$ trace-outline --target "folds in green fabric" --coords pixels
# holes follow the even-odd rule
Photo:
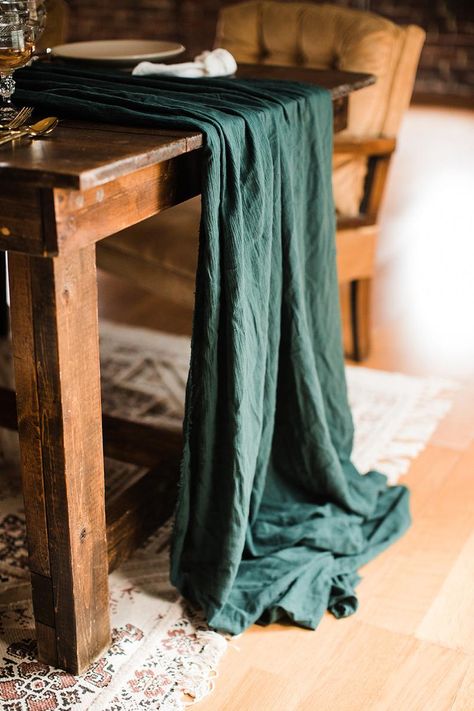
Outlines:
[[[335,224],[331,182],[332,146],[332,110],[330,93],[319,88],[291,82],[222,80],[138,79],[111,72],[43,66],[20,72],[18,98],[49,111],[91,120],[201,130],[205,135],[202,183],[203,202],[191,360],[187,389],[182,466],[171,557],[171,579],[184,595],[203,608],[211,626],[237,634],[255,621],[268,622],[286,616],[298,624],[313,628],[327,609],[340,618],[356,610],[357,569],[396,539],[409,525],[408,494],[404,487],[387,488],[385,476],[375,472],[361,475],[350,462],[353,428],[347,397],[342,350],[335,256]]]

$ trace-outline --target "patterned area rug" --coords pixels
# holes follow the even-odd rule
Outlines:
[[[178,710],[211,692],[219,661],[227,646],[226,638],[209,630],[197,612],[189,608],[168,581],[168,563],[169,525],[164,527],[133,555],[131,560],[110,576],[110,605],[113,629],[113,646],[80,678],[36,662],[34,633],[28,573],[24,518],[18,488],[18,446],[16,436],[0,430],[0,451],[2,482],[0,492],[0,703],[3,711],[36,711],[77,710],[112,711],[152,709]],[[410,462],[422,450],[439,421],[450,407],[453,383],[349,367],[347,373],[350,397],[356,426],[355,461],[362,471],[377,468],[387,473],[392,484],[408,469]],[[141,421],[179,427],[182,416],[185,384],[189,359],[189,339],[102,322],[101,331],[101,354],[104,409],[110,414],[121,413]],[[12,381],[8,345],[3,344],[0,354],[0,382]],[[109,476],[122,476],[126,465],[107,459],[106,466]]]

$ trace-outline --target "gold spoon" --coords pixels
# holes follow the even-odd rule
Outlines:
[[[50,133],[55,129],[59,122],[56,117],[49,117],[44,119],[43,119],[32,125],[19,130],[10,132],[8,136],[0,138],[0,146],[21,138],[26,137],[33,138],[46,135]]]

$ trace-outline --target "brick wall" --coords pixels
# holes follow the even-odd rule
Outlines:
[[[424,27],[427,32],[427,40],[422,55],[415,90],[416,95],[451,96],[472,100],[474,93],[474,0],[350,0],[332,0],[337,4],[371,10],[387,17],[398,23],[415,23]],[[178,39],[193,53],[212,45],[218,9],[222,5],[230,3],[222,0],[119,0],[68,0],[71,11],[70,40],[128,37]]]
[[[420,60],[416,89],[417,93],[434,94],[446,94],[469,98],[473,98],[474,92],[474,5],[473,0],[414,0],[398,2],[394,0],[371,0],[370,5],[372,10],[381,14],[400,24],[412,22],[421,25],[427,32],[426,42]]]

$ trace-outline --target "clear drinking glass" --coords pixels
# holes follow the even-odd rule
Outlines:
[[[13,107],[11,98],[14,93],[15,85],[13,74],[15,70],[25,65],[30,61],[36,42],[43,31],[46,18],[43,0],[0,0],[0,96],[1,100],[0,111],[0,122],[5,122],[11,120],[17,112]]]

